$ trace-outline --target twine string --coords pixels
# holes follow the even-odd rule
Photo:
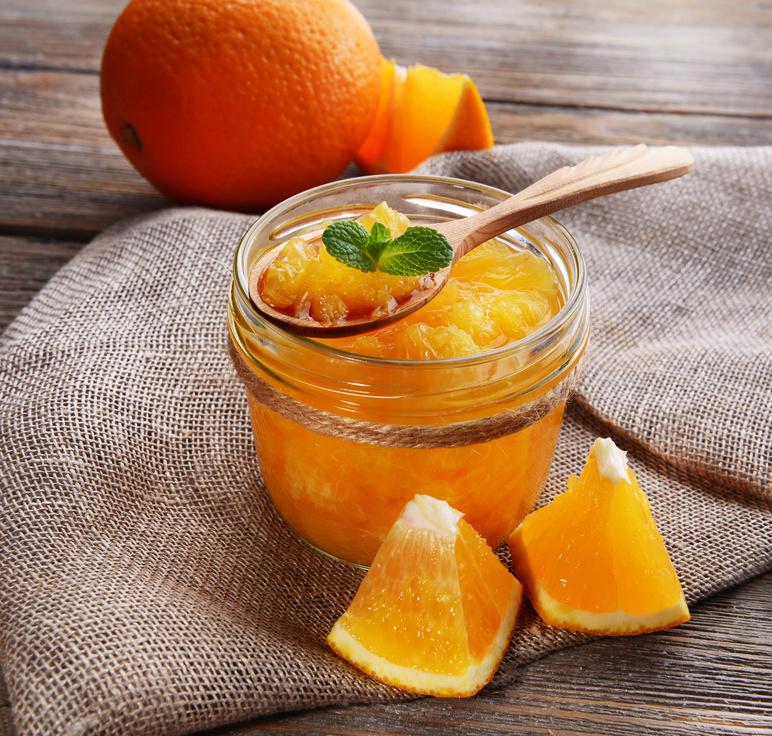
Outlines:
[[[247,363],[229,333],[228,349],[237,374],[252,398],[280,415],[305,427],[318,434],[337,437],[355,442],[387,447],[424,448],[444,448],[459,447],[491,441],[525,429],[546,416],[569,398],[574,391],[581,371],[581,361],[558,384],[528,403],[485,417],[442,425],[406,425],[369,422],[328,412],[297,400],[277,389],[256,373]]]

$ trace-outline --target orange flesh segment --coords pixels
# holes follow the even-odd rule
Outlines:
[[[456,544],[456,556],[460,587],[463,592],[462,601],[467,634],[467,644],[470,657],[475,661],[482,661],[486,656],[489,643],[495,639],[503,621],[507,618],[513,587],[513,577],[491,552],[485,542],[469,523],[462,523],[459,528],[459,534]],[[519,596],[523,593],[520,585],[514,586]]]
[[[447,504],[425,496],[416,496],[405,508],[382,545],[349,608],[336,623],[327,639],[333,650],[364,672],[383,682],[417,693],[459,697],[473,695],[490,680],[504,655],[514,628],[522,597],[522,587],[469,524],[457,515],[454,531],[435,524],[434,512],[441,507],[456,514]],[[414,523],[417,504],[428,508],[428,523]]]
[[[650,506],[632,471],[627,470],[628,479],[615,483],[600,474],[595,456],[592,451],[579,479],[570,477],[566,491],[546,506],[531,513],[509,537],[514,569],[535,608],[546,622],[557,626],[603,634],[625,634],[656,630],[679,624],[690,618],[679,580],[651,514]]]
[[[610,545],[615,551],[615,575],[618,580],[637,580],[635,585],[618,585],[617,602],[620,609],[636,614],[648,615],[667,608],[679,600],[680,585],[661,536],[651,521],[651,512],[648,500],[636,485],[626,484],[616,490],[617,498],[613,506],[610,522]],[[636,545],[629,544],[630,537],[639,541]]]
[[[453,121],[448,127],[443,138],[435,148],[434,153],[446,152],[460,150],[483,150],[491,148],[494,142],[487,113],[484,102],[472,80],[467,78],[462,90],[462,94],[459,104],[456,109]]]

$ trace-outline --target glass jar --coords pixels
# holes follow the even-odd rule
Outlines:
[[[505,192],[463,180],[390,174],[339,181],[293,197],[261,216],[244,235],[235,255],[228,316],[231,355],[247,391],[257,453],[266,488],[284,519],[306,542],[336,559],[367,567],[404,504],[419,492],[449,501],[495,549],[533,507],[546,482],[561,425],[565,402],[572,390],[588,338],[589,308],[584,261],[572,236],[555,220],[547,217],[499,237],[513,249],[527,249],[546,259],[552,265],[564,299],[563,308],[550,322],[523,339],[482,354],[443,360],[397,360],[359,356],[285,331],[263,319],[253,308],[247,293],[251,268],[264,252],[324,222],[357,217],[384,201],[418,225],[471,215],[510,196]]]

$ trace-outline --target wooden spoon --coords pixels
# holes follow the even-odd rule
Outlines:
[[[433,284],[401,303],[388,315],[347,320],[340,323],[323,323],[309,318],[297,318],[279,312],[263,301],[260,293],[261,275],[277,254],[275,248],[257,261],[250,274],[249,295],[254,307],[268,320],[295,334],[319,337],[338,337],[366,332],[396,321],[415,311],[435,297],[444,286],[456,261],[475,247],[512,229],[576,204],[617,192],[672,179],[688,173],[692,169],[693,159],[687,151],[671,146],[653,149],[641,145],[624,151],[614,149],[599,157],[591,157],[572,167],[564,167],[543,178],[517,194],[488,209],[468,217],[430,225],[448,238],[455,252],[450,266],[432,275]]]

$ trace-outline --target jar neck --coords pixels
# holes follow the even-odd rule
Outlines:
[[[275,391],[305,406],[346,419],[388,425],[443,425],[467,422],[518,409],[542,398],[574,374],[586,346],[589,324],[589,308],[583,259],[570,235],[552,217],[541,220],[502,236],[520,248],[536,251],[552,265],[564,297],[564,308],[547,324],[521,340],[481,354],[445,360],[390,360],[347,353],[311,340],[292,335],[265,321],[253,308],[247,295],[250,266],[267,250],[309,226],[318,227],[323,220],[348,217],[383,200],[411,217],[426,222],[464,216],[507,198],[507,193],[467,182],[410,176],[402,177],[371,177],[328,185],[273,209],[255,223],[240,244],[234,263],[234,274],[230,294],[229,325],[232,342],[248,371]]]
[[[473,419],[460,420],[437,425],[424,423],[405,425],[367,421],[320,409],[274,387],[271,382],[256,372],[231,336],[228,341],[229,350],[233,364],[251,400],[318,434],[332,436],[360,443],[388,447],[427,448],[451,448],[491,441],[525,429],[562,406],[573,392],[581,372],[582,357],[573,368],[563,373],[561,380],[525,403],[508,407],[503,411]]]
[[[513,414],[548,409],[568,397],[575,385],[587,341],[588,313],[585,299],[573,319],[565,321],[561,328],[546,331],[534,345],[515,344],[491,353],[444,361],[389,361],[347,354],[304,339],[270,334],[276,329],[267,324],[256,327],[239,307],[232,295],[229,319],[231,350],[242,380],[255,398],[283,414],[298,414],[299,409],[282,408],[282,402],[354,421],[395,425],[451,424],[474,421],[501,412],[509,412],[513,415],[506,421],[513,426],[519,421]]]

